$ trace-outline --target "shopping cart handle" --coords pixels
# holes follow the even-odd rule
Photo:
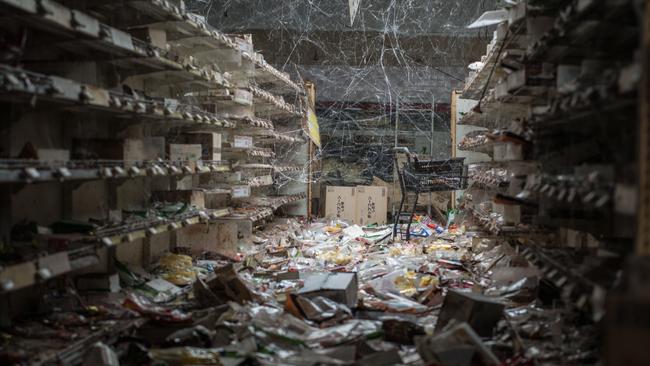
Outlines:
[[[395,147],[393,148],[396,153],[400,152],[405,153],[410,164],[411,157],[412,158],[414,158],[417,162],[417,154],[410,153],[409,149],[406,147]],[[397,155],[395,155],[396,160],[397,159]]]

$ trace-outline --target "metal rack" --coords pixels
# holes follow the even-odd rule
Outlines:
[[[420,193],[458,190],[467,188],[467,167],[463,165],[465,158],[457,158],[439,161],[427,160],[419,161],[416,155],[412,155],[407,148],[398,148],[397,150],[404,152],[408,160],[400,167],[395,154],[395,162],[397,170],[400,188],[402,196],[393,229],[393,238],[401,231],[400,224],[407,223],[406,234],[401,236],[408,241],[410,238],[410,229],[412,220]],[[405,201],[408,193],[415,193],[415,200],[411,210],[407,210],[405,206]]]

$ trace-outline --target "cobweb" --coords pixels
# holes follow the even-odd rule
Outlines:
[[[266,60],[280,70],[290,73],[295,80],[307,80],[315,82],[317,93],[317,109],[322,139],[322,149],[317,154],[322,160],[320,176],[327,182],[338,184],[368,183],[374,176],[389,182],[393,180],[393,147],[404,146],[417,153],[436,159],[447,159],[451,156],[450,115],[449,101],[452,90],[462,87],[468,64],[480,59],[491,36],[491,30],[469,30],[465,27],[486,10],[497,8],[496,0],[361,0],[354,24],[350,23],[348,0],[194,0],[187,4],[188,10],[206,16],[210,24],[226,33],[252,33],[254,47],[265,56]],[[277,157],[281,159],[292,156],[296,152],[290,149]],[[305,180],[307,176],[285,178]]]

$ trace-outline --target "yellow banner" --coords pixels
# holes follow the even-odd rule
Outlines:
[[[307,124],[309,135],[312,141],[321,149],[321,142],[319,129],[318,120],[316,115],[314,111],[310,108],[308,111],[308,115]]]

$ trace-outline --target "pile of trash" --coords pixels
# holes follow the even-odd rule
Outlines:
[[[196,258],[183,253],[166,253],[145,272],[118,265],[123,296],[112,301],[112,319],[142,321],[127,336],[94,344],[84,355],[86,365],[353,365],[516,365],[539,364],[586,364],[598,359],[597,346],[590,335],[594,328],[592,323],[574,320],[581,315],[571,306],[562,305],[561,296],[540,288],[541,272],[510,245],[493,238],[485,238],[460,226],[434,224],[428,217],[420,217],[411,227],[418,234],[409,241],[393,240],[391,226],[360,227],[339,221],[300,222],[296,220],[282,220],[255,234],[252,251],[230,258],[209,253]]]

